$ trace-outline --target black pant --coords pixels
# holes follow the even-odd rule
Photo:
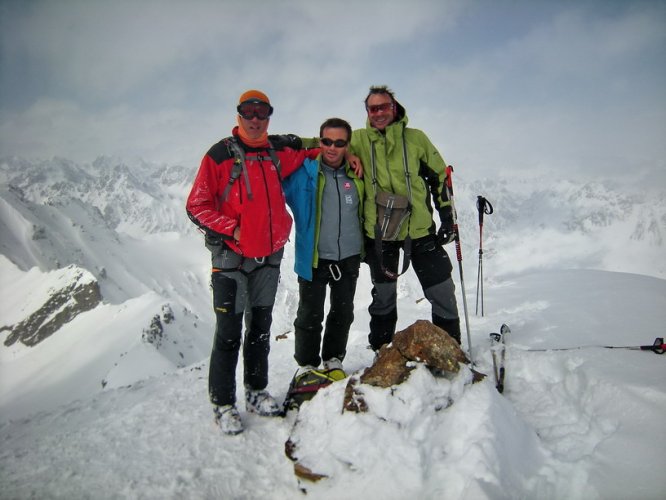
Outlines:
[[[268,382],[268,356],[270,348],[270,329],[272,321],[272,311],[277,289],[280,271],[279,266],[281,251],[279,256],[260,264],[248,259],[249,265],[243,265],[244,269],[216,271],[212,273],[213,304],[216,316],[216,328],[209,370],[209,394],[211,402],[216,405],[227,405],[236,403],[236,370],[242,337],[243,318],[245,317],[246,331],[243,343],[244,385],[255,390],[265,389]]]
[[[308,281],[299,277],[299,304],[296,318],[294,322],[295,332],[295,359],[300,366],[311,365],[317,367],[322,360],[327,361],[333,358],[344,360],[349,331],[354,318],[354,299],[360,264],[360,256],[356,255],[339,261],[320,260],[317,268],[313,268],[313,280]],[[330,309],[327,316],[320,356],[320,347],[325,300],[328,286],[330,286]]]
[[[427,236],[412,241],[411,262],[426,298],[431,303],[433,323],[446,331],[460,343],[459,318],[455,295],[455,288],[451,275],[453,267],[445,250],[437,244],[434,236]],[[373,284],[372,294],[373,300],[368,308],[371,316],[369,342],[373,349],[378,350],[382,345],[392,341],[397,321],[397,281],[384,275],[378,260],[373,239],[365,238],[366,260],[369,265]],[[382,245],[382,257],[384,268],[398,273],[400,251],[405,241],[384,241]]]

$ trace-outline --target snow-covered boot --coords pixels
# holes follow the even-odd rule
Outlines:
[[[226,405],[222,406],[214,406],[215,423],[221,430],[224,434],[235,435],[241,433],[244,429],[239,413],[234,405]]]
[[[317,369],[318,368],[312,365],[305,365],[303,366],[299,366],[295,375],[295,377],[297,380],[300,376]]]
[[[346,376],[346,373],[344,372],[342,362],[337,358],[332,358],[323,362],[324,371],[328,377],[335,381],[343,380]]]
[[[253,390],[246,387],[245,396],[246,394],[246,409],[248,412],[255,413],[261,416],[276,416],[280,415],[280,409],[274,398],[265,390]]]
[[[325,370],[331,370],[336,369],[343,370],[343,366],[341,361],[340,360],[340,359],[334,357],[330,359],[323,362],[324,371]]]

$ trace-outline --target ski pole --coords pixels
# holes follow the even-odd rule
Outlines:
[[[458,224],[457,212],[455,208],[452,179],[453,169],[453,165],[448,165],[446,171],[446,180],[445,185],[449,200],[451,204],[453,219],[454,240],[459,268],[462,295],[466,330],[470,363],[473,368],[474,362],[473,356],[470,330],[469,325],[468,312],[465,289],[463,274],[462,255],[460,240],[460,236]]]
[[[481,299],[481,316],[484,316],[483,284],[483,267],[482,263],[483,247],[483,222],[484,214],[489,215],[493,213],[493,207],[487,199],[479,195],[477,198],[477,208],[479,216],[479,256],[477,276],[477,289],[475,314],[478,315],[479,303],[479,294]]]
[[[666,351],[666,344],[664,344],[664,338],[659,337],[655,339],[654,343],[650,345],[630,346],[600,345],[579,346],[573,347],[556,348],[536,349],[527,349],[527,352],[537,352],[560,351],[564,351],[588,348],[596,348],[617,349],[636,350],[651,351],[657,354],[664,354]]]

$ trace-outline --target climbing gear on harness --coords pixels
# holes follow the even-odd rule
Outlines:
[[[337,282],[338,281],[340,280],[342,276],[342,272],[340,268],[337,263],[331,263],[333,264],[329,264],[329,271],[333,280]]]

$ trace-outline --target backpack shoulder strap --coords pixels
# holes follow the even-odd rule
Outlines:
[[[282,181],[281,170],[281,163],[279,158],[274,147],[270,140],[268,142],[269,144],[268,151],[272,161],[276,168],[277,170],[278,176]]]
[[[248,198],[252,200],[252,193],[247,170],[245,166],[246,159],[244,150],[240,146],[236,138],[233,136],[225,140],[227,146],[234,157],[234,164],[233,164],[229,181],[221,197],[222,201],[225,201],[233,185],[243,172],[244,173]]]
[[[252,200],[252,193],[248,174],[245,166],[246,162],[246,157],[245,152],[234,136],[225,139],[225,142],[231,154],[233,154],[234,160],[229,181],[221,197],[222,201],[226,200],[233,185],[243,172],[244,174],[248,198]],[[272,162],[277,170],[278,176],[282,181],[281,170],[281,162],[273,146],[269,141],[268,151]]]
[[[221,197],[221,201],[226,201],[232,186],[239,177],[243,168],[244,156],[242,152],[233,138],[223,140],[234,159],[230,177]]]

